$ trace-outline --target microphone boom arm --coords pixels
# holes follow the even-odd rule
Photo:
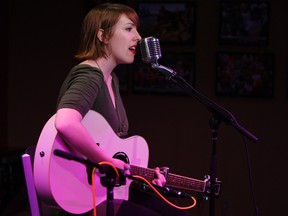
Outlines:
[[[175,83],[186,92],[186,93],[195,98],[205,106],[214,116],[218,118],[218,120],[225,122],[227,125],[231,125],[235,128],[242,134],[247,137],[254,142],[258,142],[258,138],[238,123],[235,118],[230,112],[219,105],[215,103],[200,93],[183,78],[177,75],[177,72],[167,67],[161,65],[157,63],[152,63],[152,68],[160,72],[166,76],[167,76],[167,78]]]
[[[157,63],[152,63],[151,67],[156,70],[157,70],[162,73],[166,76],[167,76],[167,74],[170,81],[171,77],[173,77],[177,75],[177,74],[178,73],[173,70],[169,68],[164,66]]]

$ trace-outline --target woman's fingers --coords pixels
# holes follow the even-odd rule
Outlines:
[[[152,183],[157,185],[160,186],[164,186],[166,182],[166,180],[164,176],[160,171],[159,167],[157,167],[156,166],[155,171],[157,178],[152,180]]]

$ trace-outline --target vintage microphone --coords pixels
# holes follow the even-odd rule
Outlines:
[[[148,63],[146,64],[152,63],[150,64],[157,63],[158,63],[158,58],[159,60],[162,56],[159,40],[158,38],[150,37],[146,38],[143,38],[140,42],[140,48],[143,62]]]
[[[175,76],[177,73],[173,70],[170,68],[163,66],[158,63],[158,58],[159,60],[162,56],[159,39],[154,37],[147,37],[149,38],[144,38],[139,42],[141,54],[142,56],[142,61],[148,64],[151,64],[151,67],[156,70],[157,70],[170,78],[172,77],[170,76]]]

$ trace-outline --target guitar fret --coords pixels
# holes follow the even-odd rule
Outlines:
[[[155,171],[152,169],[140,167],[132,165],[130,165],[130,171],[131,175],[137,175],[141,176],[145,178],[149,181],[152,181],[154,178]]]
[[[197,191],[202,192],[204,192],[206,184],[206,182],[204,181],[199,180],[191,178],[179,176],[179,175],[172,174],[168,174],[167,178],[166,180],[168,181],[165,183],[169,186],[171,186],[185,189]]]

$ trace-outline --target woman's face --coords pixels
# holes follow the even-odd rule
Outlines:
[[[114,27],[114,32],[108,43],[109,43],[109,47],[110,53],[109,58],[113,58],[116,64],[116,65],[121,64],[129,64],[133,62],[134,61],[134,57],[136,53],[136,48],[138,43],[141,39],[141,37],[138,32],[135,25],[127,16],[123,14],[123,15],[120,16],[119,20]]]

